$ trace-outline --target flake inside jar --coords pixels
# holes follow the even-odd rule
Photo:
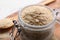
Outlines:
[[[47,8],[42,6],[30,6],[25,8],[24,8],[21,13],[22,13],[22,20],[26,23],[32,25],[40,26],[45,25],[51,22],[52,22],[53,18],[52,12]]]

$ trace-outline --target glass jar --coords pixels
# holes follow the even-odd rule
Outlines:
[[[22,27],[20,27],[22,31],[21,32],[20,34],[21,40],[51,40],[51,39],[53,35],[54,30],[54,26],[56,19],[56,12],[51,9],[48,7],[40,5],[35,5],[37,6],[41,6],[47,8],[52,12],[53,18],[52,22],[46,25],[40,26],[31,25],[24,23],[21,17],[21,13],[24,8],[23,9],[19,11],[18,19],[19,23],[21,26]],[[31,4],[30,6],[32,6]]]

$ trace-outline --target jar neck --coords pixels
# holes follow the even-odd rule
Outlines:
[[[25,24],[19,19],[19,23],[22,27],[23,28],[27,30],[39,31],[50,29],[52,29],[54,26],[55,20],[51,23],[50,24],[43,27],[43,26],[38,27],[37,25],[36,27],[34,26],[35,27],[29,26]]]

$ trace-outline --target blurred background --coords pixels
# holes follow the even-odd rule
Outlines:
[[[21,8],[28,5],[35,4],[40,3],[38,2],[46,1],[44,0],[37,0],[39,1],[35,0],[0,0],[0,19],[2,19],[7,16],[19,10],[19,8]]]

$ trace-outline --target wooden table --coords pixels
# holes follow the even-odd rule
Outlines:
[[[55,29],[54,34],[58,40],[60,40],[60,24],[56,23],[55,25]],[[60,0],[55,0],[57,1],[53,3],[48,5],[49,7],[54,8],[52,9],[59,8],[60,6]],[[13,20],[17,20],[18,18],[18,12],[16,12],[11,15],[6,18],[8,18]]]

